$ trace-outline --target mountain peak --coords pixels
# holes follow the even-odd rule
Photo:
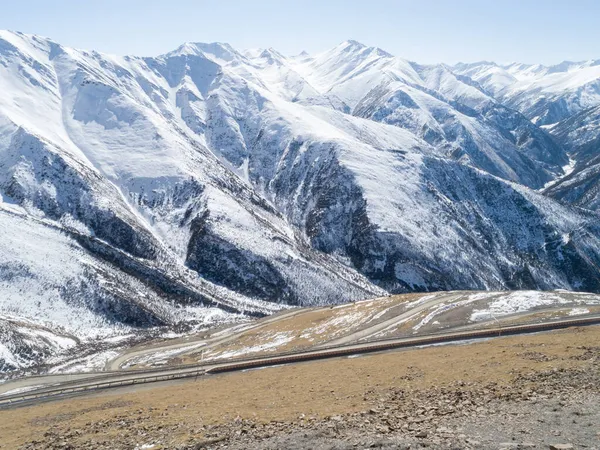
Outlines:
[[[270,58],[285,59],[284,55],[283,55],[272,47],[263,50],[259,56],[261,58]]]
[[[366,53],[372,53],[378,56],[385,57],[392,57],[393,55],[378,47],[370,47],[362,43],[355,40],[346,40],[337,47],[342,51],[346,53],[353,53],[357,52]]]
[[[346,47],[361,48],[365,48],[368,47],[364,44],[355,40],[351,40],[351,39],[343,42],[339,45]]]
[[[217,62],[229,62],[243,57],[240,53],[235,50],[232,46],[226,43],[216,42],[209,43],[195,42],[186,42],[173,51],[166,54],[166,56],[196,55],[203,56],[216,61]]]

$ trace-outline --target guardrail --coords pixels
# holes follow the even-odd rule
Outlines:
[[[295,352],[288,352],[266,357],[243,358],[222,362],[215,360],[201,364],[173,367],[167,370],[163,368],[131,372],[110,372],[123,377],[133,376],[120,380],[90,383],[93,379],[106,378],[101,376],[64,383],[59,387],[43,389],[0,397],[0,408],[22,405],[39,400],[104,389],[163,381],[198,377],[202,375],[223,373],[277,365],[369,353],[443,343],[541,332],[577,326],[600,325],[600,316],[504,327],[453,333],[438,333],[412,338],[374,340],[369,342],[345,344],[340,346]],[[134,376],[145,372],[147,376]],[[161,375],[164,371],[175,372]],[[150,374],[158,371],[156,375]]]
[[[279,355],[271,357],[266,360],[257,360],[245,362],[236,361],[235,363],[207,369],[206,374],[213,374],[234,371],[298,362],[377,352],[396,349],[414,347],[475,339],[481,339],[505,336],[525,334],[568,328],[574,326],[600,325],[600,316],[586,319],[575,319],[564,321],[521,325],[502,328],[479,330],[416,338],[399,341],[397,339],[391,342],[372,344],[378,341],[371,341],[361,344],[344,344],[344,347],[352,348],[322,349],[318,352],[305,352],[287,356]]]
[[[39,390],[29,393],[25,392],[0,398],[0,409],[17,404],[21,406],[25,403],[36,400],[40,400],[53,397],[57,397],[97,390],[141,384],[163,381],[169,381],[177,379],[194,378],[205,374],[206,370],[198,370],[191,372],[185,372],[162,375],[157,375],[142,377],[131,378],[122,380],[111,381],[75,386],[69,386],[39,391]]]

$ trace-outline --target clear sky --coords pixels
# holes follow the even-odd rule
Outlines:
[[[294,54],[304,50],[313,53],[327,49],[347,39],[352,39],[383,48],[393,54],[423,63],[492,60],[500,62],[538,62],[548,64],[568,60],[600,59],[600,0],[301,0],[21,0],[0,0],[0,28],[47,36],[65,45],[111,53],[150,56],[166,52],[185,42],[227,42],[237,48],[273,47],[286,54]]]

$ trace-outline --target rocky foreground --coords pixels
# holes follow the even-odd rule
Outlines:
[[[448,387],[415,392],[393,389],[380,397],[373,392],[365,394],[376,397],[377,406],[361,412],[320,418],[302,414],[294,421],[264,423],[238,418],[227,424],[190,430],[182,426],[147,425],[149,418],[148,411],[141,409],[135,413],[87,424],[85,429],[63,429],[59,426],[51,427],[41,440],[24,445],[26,449],[118,449],[142,448],[153,449],[174,448],[187,450],[209,448],[256,449],[343,449],[366,448],[402,449],[430,447],[464,449],[490,448],[509,449],[545,448],[555,449],[600,448],[600,397],[598,390],[600,379],[600,346],[585,349],[595,361],[587,370],[553,370],[518,377],[511,388],[492,383],[483,386],[460,382]],[[196,442],[175,446],[156,444],[145,447],[138,446],[141,437],[162,443],[167,435],[200,434],[206,436]],[[69,443],[84,433],[98,436],[84,444],[73,445]],[[106,438],[114,432],[116,441]]]
[[[32,411],[32,415],[24,416],[33,429],[44,430],[19,446],[25,449],[197,449],[205,448],[258,449],[450,448],[455,449],[561,449],[600,448],[600,346],[594,345],[600,332],[597,326],[551,334],[501,339],[470,345],[391,353],[358,358],[297,365],[211,378],[204,384],[192,384],[198,397],[206,396],[195,405],[189,386],[180,385],[166,396],[172,402],[165,406],[162,397],[145,392],[127,393],[98,402],[92,398],[88,407],[78,410],[67,404],[53,410]],[[230,385],[229,394],[216,407],[207,388],[218,389],[219,383]],[[348,377],[346,386],[335,383],[336,364],[341,377]],[[253,394],[238,394],[238,376],[247,391],[256,388]],[[314,381],[311,369],[327,380],[321,383]],[[435,358],[436,362],[419,364],[420,358]],[[346,367],[354,371],[356,380],[347,376]],[[271,391],[260,397],[265,382]],[[589,345],[570,345],[582,341],[591,341]],[[372,375],[365,375],[364,366],[372,369]],[[442,370],[433,376],[434,366]],[[282,407],[277,402],[277,396],[282,397]],[[153,401],[140,402],[142,396]],[[238,395],[255,395],[243,399]]]
[[[547,372],[528,377],[521,377],[511,390],[493,383],[482,387],[462,383],[446,388],[410,393],[400,390],[391,390],[386,396],[379,399],[377,407],[354,414],[333,416],[323,420],[305,417],[294,423],[280,423],[259,427],[250,422],[242,422],[222,430],[214,430],[217,441],[222,433],[229,436],[220,448],[249,448],[272,449],[286,448],[309,449],[337,449],[374,448],[405,449],[426,447],[464,449],[490,448],[509,449],[546,448],[555,449],[600,448],[600,411],[598,390],[599,372],[596,368],[595,373],[576,371]],[[210,445],[208,441],[183,448],[220,447],[215,440]],[[531,382],[536,384],[538,388],[529,388]]]

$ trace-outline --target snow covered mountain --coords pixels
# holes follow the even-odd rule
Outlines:
[[[0,31],[0,333],[0,371],[36,364],[53,353],[97,340],[168,326],[193,326],[272,312],[288,305],[328,304],[403,291],[451,289],[574,289],[600,292],[600,223],[596,212],[568,206],[533,190],[560,181],[573,150],[532,121],[525,111],[515,110],[477,80],[444,65],[422,66],[350,40],[320,55],[287,57],[272,49],[239,52],[228,45],[188,43],[160,57],[119,57],[64,47],[46,38]]]
[[[564,148],[568,149],[572,163],[571,169],[567,175],[548,186],[544,192],[548,195],[565,202],[589,209],[600,210],[600,105],[583,110],[553,126],[551,131],[557,141],[562,143]]]
[[[600,152],[600,59],[580,62],[566,62],[553,66],[514,64],[503,66],[488,62],[455,65],[454,71],[477,82],[500,102],[519,110],[533,122],[540,125],[553,136],[555,141],[568,153],[570,160],[568,171],[563,176],[547,185],[544,193],[565,202],[596,210],[600,207],[598,187],[600,168],[598,159]]]
[[[435,147],[439,156],[450,158],[486,171],[497,176],[535,188],[539,188],[562,173],[562,168],[568,161],[564,151],[542,130],[535,126],[523,115],[500,104],[473,81],[454,73],[445,65],[424,66],[395,57],[380,49],[367,47],[354,41],[348,41],[314,58],[304,58],[297,66],[299,71],[323,92],[335,95],[348,105],[353,115],[405,128]]]
[[[469,77],[480,84],[496,98],[508,106],[518,110],[538,125],[548,125],[557,123],[581,111],[600,104],[600,59],[581,62],[565,62],[552,66],[521,64],[516,63],[503,66],[488,62],[469,64],[459,64],[454,67],[455,72]]]

